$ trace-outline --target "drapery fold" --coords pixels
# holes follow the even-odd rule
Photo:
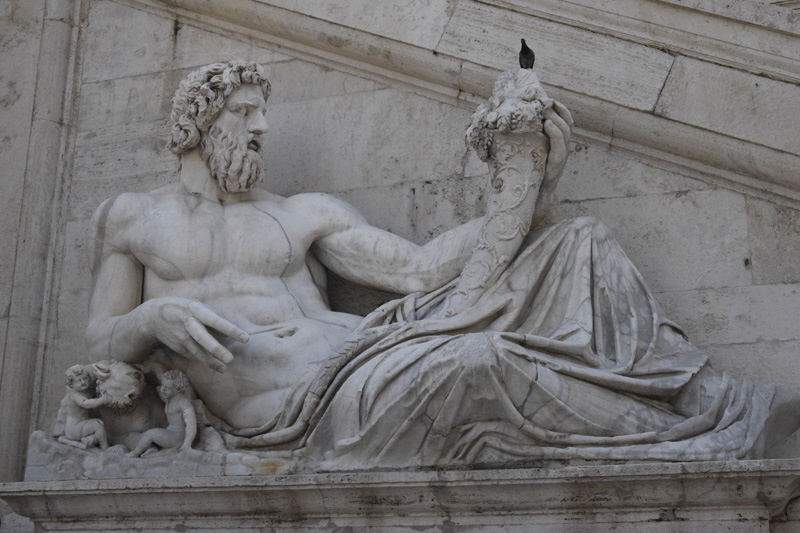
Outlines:
[[[264,427],[232,430],[225,436],[229,446],[252,448],[296,448],[322,468],[400,467],[504,462],[523,459],[721,460],[747,457],[763,429],[775,386],[736,379],[707,370],[707,356],[688,342],[679,328],[666,318],[642,278],[602,223],[584,216],[532,232],[499,279],[485,290],[477,304],[453,317],[442,318],[441,306],[455,282],[428,294],[418,293],[387,303],[369,315],[338,351],[311,377],[298,381],[278,418]]]

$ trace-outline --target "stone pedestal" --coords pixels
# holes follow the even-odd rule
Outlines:
[[[787,522],[787,503],[800,494],[800,459],[732,462],[658,463],[571,466],[555,465],[496,470],[364,472],[282,476],[245,476],[6,483],[0,485],[0,494],[18,513],[32,518],[39,531],[116,531],[120,530],[165,531],[227,531],[269,528],[274,531],[329,531],[336,528],[379,528],[384,531],[545,531],[549,533],[592,531],[641,532],[787,532],[799,522]]]

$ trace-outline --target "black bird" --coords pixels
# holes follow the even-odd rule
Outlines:
[[[525,39],[521,39],[521,49],[519,55],[519,63],[521,68],[526,69],[532,69],[535,61],[535,55],[533,50],[529,48],[526,44]]]

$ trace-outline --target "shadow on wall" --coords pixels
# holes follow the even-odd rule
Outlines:
[[[328,290],[327,291],[331,307],[334,311],[365,316],[386,302],[402,297],[398,294],[366,288],[353,283],[328,270],[327,275]]]

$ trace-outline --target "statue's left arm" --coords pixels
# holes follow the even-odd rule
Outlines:
[[[564,105],[557,101],[553,101],[553,107],[544,112],[544,130],[550,140],[545,172],[536,202],[532,222],[533,228],[545,217],[549,206],[555,201],[555,191],[568,159],[569,147],[573,125],[573,120],[569,111]]]
[[[346,279],[365,286],[403,294],[436,289],[460,275],[466,264],[474,254],[480,233],[488,218],[482,217],[457,227],[420,246],[398,236],[369,225],[357,210],[342,201],[327,195],[300,195],[290,200],[306,204],[297,207],[314,218],[321,234],[314,247],[315,254],[325,266]],[[544,127],[549,143],[549,153],[541,185],[529,199],[535,203],[535,212],[541,211],[552,198],[553,192],[566,162],[571,126],[570,114],[561,104],[556,104],[555,110],[548,110]],[[535,222],[534,208],[532,203],[528,219]]]
[[[321,195],[304,195],[303,201],[311,204],[302,209],[307,213],[313,213],[321,234],[315,243],[313,251],[322,264],[344,278],[360,285],[401,294],[432,290],[457,277],[472,252],[481,223],[480,218],[446,232],[424,245],[418,245],[401,237],[370,225],[356,209],[343,201],[331,196]]]

